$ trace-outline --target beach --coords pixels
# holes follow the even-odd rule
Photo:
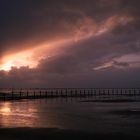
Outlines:
[[[128,99],[116,100],[115,99],[111,100],[107,99],[103,101],[98,99],[94,101],[94,98],[63,98],[43,99],[12,101],[0,102],[0,139],[5,140],[33,140],[48,139],[53,140],[62,139],[79,139],[84,140],[97,139],[107,139],[111,140],[126,139],[140,139],[140,133],[140,103],[137,96],[137,101],[134,101],[134,97],[132,100]]]
[[[132,140],[139,139],[140,137],[140,135],[138,136],[131,135],[127,134],[127,135],[122,133],[106,134],[92,133],[84,132],[69,130],[63,130],[55,128],[21,128],[10,128],[8,129],[0,129],[0,139],[3,140],[42,140],[40,139],[45,140],[67,140],[77,139],[84,140],[101,140],[106,139],[111,140],[115,140],[134,139]]]

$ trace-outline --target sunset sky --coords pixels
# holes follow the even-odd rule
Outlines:
[[[0,87],[77,87],[140,87],[140,0],[0,0]]]

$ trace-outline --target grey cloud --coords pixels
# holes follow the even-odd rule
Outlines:
[[[128,67],[129,65],[129,63],[125,62],[120,62],[114,61],[114,65],[117,66],[124,67]]]
[[[30,69],[27,67],[23,67],[19,69],[14,68],[8,73],[0,70],[0,86],[17,86],[21,87],[25,86],[34,87],[42,86],[57,87],[79,86],[83,87],[122,86],[137,86],[140,81],[139,72],[139,68],[135,68],[127,70],[124,72],[116,69],[103,71],[104,72],[93,71],[92,68],[103,63],[114,60],[114,58],[129,54],[140,53],[139,40],[140,33],[139,29],[140,21],[140,12],[139,8],[140,2],[137,0],[98,0],[60,0],[58,3],[58,0],[21,0],[19,3],[19,0],[0,0],[0,16],[1,20],[0,25],[0,57],[6,51],[21,49],[25,49],[25,43],[32,42],[32,46],[38,42],[49,40],[55,40],[55,38],[59,38],[67,36],[72,36],[74,31],[79,28],[81,22],[86,16],[96,21],[97,24],[102,24],[110,17],[115,15],[119,16],[124,15],[133,17],[135,21],[124,25],[118,25],[110,31],[99,36],[78,42],[72,45],[67,46],[64,50],[64,54],[59,54],[51,58],[40,61],[39,67],[35,69]],[[114,61],[114,66],[129,67],[128,63]]]
[[[0,29],[1,31],[0,36],[1,52],[8,49],[8,50],[13,49],[16,45],[16,49],[21,47],[25,48],[20,44],[25,44],[26,42],[30,42],[30,40],[37,41],[47,40],[60,36],[64,36],[69,33],[72,29],[74,24],[76,26],[77,21],[84,16],[89,16],[93,18],[98,22],[103,22],[107,18],[113,15],[118,15],[126,10],[132,13],[139,10],[138,6],[139,2],[135,0],[134,1],[118,0],[114,0],[112,3],[112,0],[99,0],[101,1],[93,0],[82,1],[80,0],[62,0],[58,2],[55,0],[51,1],[51,0],[44,1],[46,0],[39,1],[41,0],[21,0],[20,2],[16,0],[12,1],[8,0],[1,0],[0,14],[1,20]],[[125,13],[128,14],[130,13]]]

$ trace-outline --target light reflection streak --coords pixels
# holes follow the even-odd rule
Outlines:
[[[0,124],[4,127],[14,127],[23,126],[21,125],[26,126],[34,126],[35,123],[38,118],[37,110],[35,105],[33,104],[29,106],[27,104],[23,106],[17,106],[20,104],[16,104],[18,105],[8,102],[4,102],[6,103],[1,103],[0,110]]]
[[[0,109],[0,114],[5,115],[10,115],[11,114],[11,110],[10,105],[9,103],[5,103]]]

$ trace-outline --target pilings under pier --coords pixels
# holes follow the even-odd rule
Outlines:
[[[45,98],[49,98],[66,97],[64,98],[71,97],[81,97],[98,96],[140,96],[140,88],[105,88],[32,88],[16,89],[13,88],[9,89],[0,89],[0,100],[11,100],[24,99],[28,99]]]

